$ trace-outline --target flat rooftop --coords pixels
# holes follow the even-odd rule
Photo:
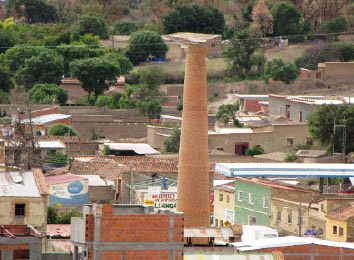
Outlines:
[[[332,164],[330,163],[326,164],[310,163],[312,164],[294,163],[216,163],[215,168],[216,172],[228,177],[258,177],[262,176],[267,177],[286,176],[297,177],[354,177],[354,164]]]

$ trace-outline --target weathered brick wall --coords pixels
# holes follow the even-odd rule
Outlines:
[[[54,107],[44,108],[46,109],[36,110],[31,112],[32,116],[32,117],[36,117],[40,116],[53,114],[58,113],[58,107],[56,106],[52,106]]]
[[[345,256],[345,254],[353,254],[354,250],[348,249],[347,248],[331,247],[309,244],[311,245],[303,245],[283,247],[274,247],[256,250],[252,251],[257,253],[264,252],[276,252],[274,251],[282,252],[284,256],[284,260],[339,260],[337,259],[346,260],[353,260],[353,255]],[[307,253],[320,254],[318,255],[314,255],[312,259],[310,255],[304,255]]]

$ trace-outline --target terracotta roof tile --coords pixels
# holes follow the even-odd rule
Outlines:
[[[71,225],[69,224],[48,224],[47,227],[47,236],[52,237],[69,238],[70,238],[71,232]]]
[[[335,211],[331,212],[328,216],[328,218],[336,220],[343,221],[349,220],[349,219],[354,217],[354,205],[352,202],[351,204],[345,207],[343,207]]]
[[[37,186],[41,195],[48,195],[49,193],[44,177],[42,170],[40,169],[35,168],[34,170],[33,168],[33,172]]]

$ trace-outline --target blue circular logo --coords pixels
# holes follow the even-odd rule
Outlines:
[[[81,182],[77,181],[73,182],[68,185],[68,192],[72,194],[77,194],[81,192],[83,190],[84,186]]]

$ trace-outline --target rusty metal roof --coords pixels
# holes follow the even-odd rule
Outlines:
[[[70,238],[71,234],[71,225],[69,224],[48,224],[47,227],[47,236],[51,237],[66,238]]]
[[[241,230],[237,228],[235,229],[231,227],[199,227],[195,228],[184,228],[184,237],[206,237],[223,238],[228,239],[226,238],[238,236],[241,234]]]

